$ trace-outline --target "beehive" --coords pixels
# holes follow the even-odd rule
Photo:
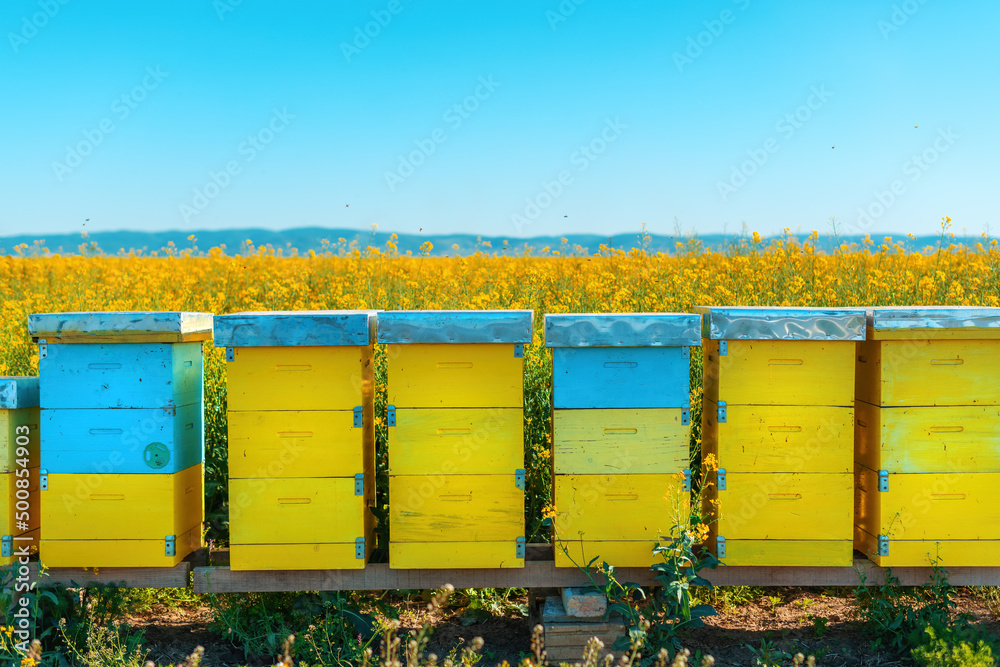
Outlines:
[[[532,311],[393,311],[379,314],[378,341],[386,344],[388,387],[390,562],[391,568],[516,568],[524,565],[523,351],[532,338]]]
[[[690,346],[700,346],[698,315],[684,314],[558,314],[545,317],[545,344],[553,350],[553,441],[555,562],[558,567],[586,566],[594,557],[618,567],[649,567],[655,560],[653,546],[669,540],[676,527],[688,525],[690,511]]]
[[[126,567],[173,566],[201,545],[204,508],[203,475],[203,341],[211,339],[212,315],[205,313],[161,312],[91,312],[30,315],[28,329],[39,345],[41,428],[41,524],[47,527],[41,538],[40,559],[48,567]]]
[[[0,565],[9,565],[21,556],[36,552],[38,547],[40,510],[38,494],[39,448],[38,377],[0,377]]]
[[[724,564],[759,566],[848,566],[852,564],[854,361],[856,342],[865,338],[864,311],[797,308],[697,308],[702,315],[703,358],[702,459],[706,485],[703,497],[706,513],[716,518],[710,526],[709,547]]]
[[[215,345],[226,348],[228,389],[231,564],[233,570],[258,570],[363,569],[375,546],[374,521],[371,509],[375,501],[374,443],[374,379],[373,342],[376,314],[368,311],[303,311],[295,312],[238,313],[215,317]]]
[[[868,312],[868,340],[859,345],[857,359],[856,479],[858,489],[854,546],[881,566],[985,566],[1000,563],[1000,505],[995,494],[1000,478],[1000,308],[923,307],[919,308],[875,308]]]

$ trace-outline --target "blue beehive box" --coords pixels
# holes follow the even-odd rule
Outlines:
[[[46,565],[59,567],[170,566],[201,545],[201,524],[203,517],[203,343],[213,335],[211,313],[157,312],[90,312],[30,315],[28,329],[39,345],[41,428],[41,465],[40,476],[42,521],[49,529],[42,538],[41,559]]]
[[[700,321],[697,315],[661,313],[657,314],[558,314],[545,317],[545,345],[553,349],[553,465],[556,514],[554,521],[556,566],[569,567],[588,563],[596,557],[618,567],[648,567],[656,560],[652,552],[657,540],[688,521],[690,506],[689,446],[690,436],[690,347],[700,345]]]

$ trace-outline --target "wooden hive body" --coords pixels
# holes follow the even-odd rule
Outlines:
[[[374,443],[374,372],[373,337],[375,314],[368,311],[321,311],[309,312],[238,313],[216,317],[215,345],[227,348],[228,413],[229,425],[231,568],[237,570],[363,569],[375,547],[374,517],[371,510],[375,500]]]
[[[857,358],[855,547],[881,566],[925,566],[933,563],[944,567],[985,566],[1000,562],[1000,504],[994,496],[1000,480],[1000,329],[1000,308],[877,308],[868,312],[868,340],[859,345]]]
[[[774,309],[762,308],[703,308],[703,351],[702,462],[706,485],[703,495],[705,513],[716,520],[709,526],[709,547],[724,564],[756,566],[849,566],[852,562],[853,471],[854,361],[856,341],[864,336],[864,312],[856,310]]]
[[[38,377],[0,377],[0,566],[8,565],[20,559],[23,555],[37,552],[40,537],[39,462],[39,434]]]
[[[679,526],[688,526],[690,511],[689,453],[690,443],[690,345],[699,345],[697,316],[678,314],[570,314],[546,316],[546,345],[553,348],[553,461],[555,558],[558,568],[585,565],[595,558],[618,567],[649,567],[656,559],[652,548],[669,540]]]
[[[400,311],[381,314],[378,339],[386,345],[388,385],[390,567],[397,569],[426,568],[518,568],[524,565],[524,503],[523,346],[531,341],[531,311]]]
[[[28,329],[39,344],[41,445],[40,485],[42,535],[40,551],[42,564],[49,567],[170,567],[201,546],[204,511],[203,342],[211,337],[211,315],[203,313],[92,313],[32,314]]]

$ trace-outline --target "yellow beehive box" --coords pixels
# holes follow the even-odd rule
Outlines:
[[[585,566],[595,559],[619,567],[648,567],[661,558],[652,552],[657,544],[666,544],[690,523],[690,347],[700,345],[699,317],[691,314],[661,313],[605,313],[597,314],[552,314],[545,317],[545,344],[553,350],[553,399],[552,430],[554,505],[553,529],[556,567]]]
[[[516,568],[524,565],[523,345],[531,342],[532,311],[393,311],[379,315],[378,341],[386,344],[388,387],[387,421],[389,429],[389,560],[391,568]]]
[[[39,538],[40,502],[38,495],[39,485],[39,434],[38,377],[0,377],[0,565],[8,565],[23,556],[37,551]]]
[[[704,395],[702,413],[703,504],[706,515],[711,516],[709,547],[727,565],[773,566],[844,566],[852,564],[854,485],[854,360],[857,342],[865,337],[865,318],[862,309],[720,308],[698,308],[702,314]]]
[[[256,570],[363,569],[375,547],[375,520],[371,510],[375,502],[374,442],[374,371],[373,338],[376,314],[369,311],[290,311],[223,315],[215,318],[215,345],[226,348],[228,392],[231,560],[233,570]]]
[[[899,308],[872,308],[868,314],[868,341],[859,345],[857,360],[856,470],[855,547],[881,566],[986,566],[1000,561],[1000,508],[993,491],[1000,482],[1000,354],[1000,309],[949,307]]]
[[[96,562],[102,567],[139,567],[174,566],[202,545],[202,520],[204,513],[203,465],[199,464],[178,473],[162,474],[42,474],[40,482],[44,497],[42,520],[41,561],[45,567],[93,567]]]
[[[554,479],[554,500],[556,508],[557,545],[555,551],[556,567],[570,567],[587,566],[594,557],[617,567],[648,567],[661,559],[653,554],[654,546],[667,544],[678,528],[688,526],[690,519],[690,485],[688,476],[679,472],[671,474],[609,474],[556,475]]]

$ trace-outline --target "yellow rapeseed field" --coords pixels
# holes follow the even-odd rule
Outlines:
[[[720,251],[707,251],[693,238],[669,254],[601,249],[596,255],[584,255],[570,247],[537,249],[532,256],[490,250],[463,257],[432,257],[427,243],[421,256],[400,255],[392,242],[382,248],[359,249],[343,243],[324,246],[324,253],[288,253],[246,245],[238,257],[216,247],[207,252],[169,247],[153,256],[105,255],[92,246],[81,246],[84,255],[58,256],[22,245],[18,255],[0,257],[0,375],[37,375],[38,355],[27,333],[27,315],[38,312],[113,310],[180,310],[225,313],[240,311],[335,309],[534,309],[536,318],[535,343],[526,353],[526,468],[528,472],[528,528],[532,537],[540,528],[550,489],[549,456],[550,357],[543,346],[541,319],[547,312],[684,312],[696,305],[783,305],[788,306],[951,305],[1000,306],[1000,251],[996,241],[984,237],[975,247],[953,244],[945,234],[939,247],[914,249],[906,241],[868,241],[827,254],[816,251],[817,233],[802,243],[790,235],[764,242],[755,234]],[[206,347],[206,466],[210,537],[226,538],[226,444],[224,364],[220,350]],[[696,353],[692,374],[693,423],[698,424],[700,370]],[[378,433],[383,490],[385,486],[385,421]],[[384,362],[379,378],[384,389]]]

